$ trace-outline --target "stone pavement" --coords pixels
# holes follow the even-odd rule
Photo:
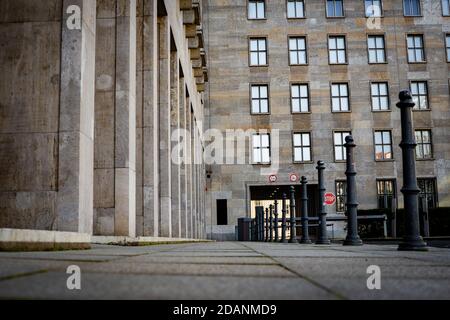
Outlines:
[[[395,245],[365,245],[361,247],[346,247],[336,244],[329,246],[239,242],[213,242],[206,243],[128,247],[96,245],[90,250],[80,251],[0,253],[0,298],[29,299],[264,299],[450,299],[450,248],[430,248],[430,252],[398,252]],[[368,265],[378,265],[381,269],[381,290],[368,290],[366,284],[368,276],[366,272]],[[71,264],[81,267],[81,290],[68,290],[66,286],[68,275],[66,270]]]

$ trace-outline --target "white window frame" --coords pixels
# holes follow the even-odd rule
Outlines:
[[[312,149],[311,132],[293,132],[293,159],[295,163],[303,163],[312,161]],[[299,151],[299,153],[296,152]]]
[[[257,133],[252,135],[252,164],[270,164],[271,162],[270,136],[270,133]]]

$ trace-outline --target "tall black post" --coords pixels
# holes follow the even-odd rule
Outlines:
[[[295,193],[295,188],[294,186],[290,186],[290,238],[289,243],[297,243],[296,228],[296,212]]]
[[[347,179],[346,201],[347,221],[347,236],[343,244],[346,245],[358,246],[363,244],[358,234],[357,207],[358,207],[356,185],[356,172],[354,163],[353,150],[356,146],[356,145],[352,136],[348,136],[345,138],[346,158],[346,172],[345,172]]]
[[[267,208],[265,208],[265,212],[264,227],[265,232],[264,235],[264,241],[267,242],[269,237],[268,234],[268,230],[269,228],[268,223],[269,213],[269,209]]]
[[[324,197],[326,189],[324,185],[324,181],[323,172],[325,168],[324,162],[320,159],[317,163],[318,176],[319,194],[318,212],[319,218],[318,237],[315,244],[329,244],[331,243],[327,236],[326,213],[324,203]]]
[[[287,197],[286,193],[283,193],[282,196],[282,228],[281,241],[282,243],[286,243],[288,242],[286,238],[286,214],[287,210],[286,201]]]
[[[269,206],[270,217],[269,220],[269,231],[270,229],[269,237],[269,241],[272,242],[273,240],[273,206],[271,203]]]
[[[302,184],[301,193],[301,200],[302,204],[301,209],[302,217],[301,215],[302,227],[302,236],[300,242],[300,243],[305,244],[310,244],[312,243],[309,237],[309,228],[308,207],[307,185],[307,179],[304,175],[301,178],[301,186]]]
[[[428,251],[427,246],[420,234],[420,227],[418,207],[418,195],[420,191],[417,185],[415,158],[415,151],[416,145],[415,136],[413,130],[412,109],[415,104],[412,99],[410,92],[405,90],[400,92],[399,96],[400,102],[397,103],[397,107],[401,109],[401,118],[402,140],[400,144],[402,151],[403,177],[403,187],[401,190],[404,196],[405,222],[405,234],[402,244],[401,242],[397,250],[414,251]]]
[[[278,214],[279,216],[278,209],[278,200],[275,200],[274,203],[274,217],[275,215],[274,224],[275,238],[275,242],[278,242],[279,236],[279,223]]]

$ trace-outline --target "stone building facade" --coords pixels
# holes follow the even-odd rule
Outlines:
[[[0,4],[0,228],[57,231],[103,236],[156,237],[201,239],[206,237],[204,189],[206,181],[204,165],[186,161],[200,153],[203,148],[204,93],[207,76],[202,26],[202,5],[200,0],[3,0]],[[171,150],[179,140],[171,135],[175,129],[186,129],[190,134],[182,143],[188,152],[172,155]]]
[[[396,105],[399,90],[411,88],[418,106],[413,115],[418,147],[417,174],[422,191],[426,190],[429,206],[450,207],[450,110],[449,100],[450,22],[448,1],[428,0],[407,1],[319,0],[272,0],[262,1],[240,0],[231,1],[209,0],[205,10],[207,25],[205,29],[209,64],[209,80],[207,96],[210,127],[219,129],[225,134],[229,129],[264,130],[270,134],[270,142],[279,141],[279,170],[269,169],[269,164],[254,163],[255,145],[243,147],[248,158],[245,164],[210,165],[207,198],[207,232],[210,238],[233,240],[238,217],[251,216],[252,187],[291,185],[290,175],[306,176],[313,187],[317,182],[316,162],[321,159],[326,163],[325,178],[326,189],[338,195],[338,201],[343,197],[341,180],[345,179],[345,163],[341,160],[339,142],[347,132],[351,132],[357,145],[355,155],[360,209],[371,209],[383,206],[383,200],[393,197],[399,208],[404,204],[401,192],[402,176],[400,114]],[[326,208],[329,216],[343,214],[341,202]],[[225,200],[227,219],[218,224],[218,206],[222,206]],[[377,8],[369,8],[366,16],[366,6],[382,4],[379,18]],[[309,136],[303,141],[293,135],[305,133]],[[270,173],[276,175],[276,182],[269,182]],[[295,155],[294,142],[296,144],[299,155]],[[274,152],[274,144],[268,147]],[[342,231],[344,226],[335,226]]]

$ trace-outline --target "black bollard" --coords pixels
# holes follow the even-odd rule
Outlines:
[[[274,224],[275,238],[275,242],[278,242],[279,238],[279,233],[278,231],[279,227],[278,210],[278,200],[275,200],[274,205],[274,217],[275,215]]]
[[[267,208],[265,208],[265,212],[264,227],[265,232],[264,237],[264,241],[267,242],[269,237],[268,235],[269,229],[268,223],[269,209]]]
[[[363,244],[358,234],[357,207],[358,207],[356,185],[356,172],[353,159],[353,150],[356,146],[356,145],[352,136],[348,136],[345,138],[346,158],[346,172],[345,172],[347,179],[346,201],[347,219],[347,236],[344,241],[343,245],[348,245],[357,246]]]
[[[287,197],[285,193],[283,193],[282,196],[282,233],[281,242],[284,243],[288,243],[286,236],[286,216],[287,210],[286,201]]]
[[[270,229],[269,237],[269,241],[272,242],[273,240],[273,206],[271,203],[269,206],[270,215],[269,224],[269,231]]]
[[[412,109],[415,104],[412,99],[410,92],[405,90],[400,92],[399,96],[400,102],[397,103],[397,107],[401,109],[401,120],[402,140],[400,144],[402,151],[403,177],[403,187],[401,190],[404,196],[405,220],[405,235],[402,243],[399,244],[398,250],[407,251],[428,251],[427,245],[420,235],[420,227],[418,205],[418,195],[420,191],[417,185],[415,158],[415,149],[417,145],[415,140],[415,136],[413,130]]]
[[[326,189],[324,185],[323,172],[325,168],[324,162],[320,159],[317,163],[318,177],[319,190],[318,211],[319,218],[318,225],[319,223],[318,232],[318,237],[315,244],[329,244],[331,243],[327,236],[326,213],[324,203],[324,197]]]
[[[301,218],[302,224],[302,236],[300,242],[300,243],[305,244],[311,244],[312,242],[309,237],[309,228],[308,207],[307,185],[307,179],[304,175],[301,178],[302,189],[301,190],[301,200],[302,204],[301,208],[302,214]]]
[[[291,185],[290,190],[290,238],[289,243],[297,243],[296,230],[296,214],[295,191],[295,187]]]

